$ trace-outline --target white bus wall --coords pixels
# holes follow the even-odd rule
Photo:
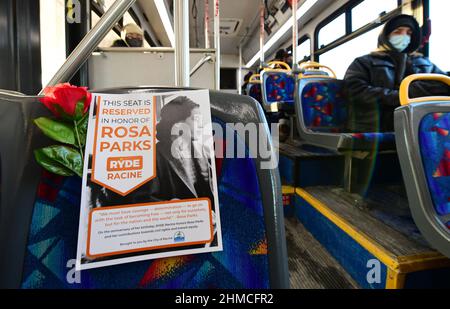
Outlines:
[[[175,86],[175,73],[174,50],[170,48],[133,49],[129,48],[105,48],[93,53],[89,60],[89,85],[90,89],[101,89],[115,87],[156,86]],[[213,61],[207,62],[195,73],[191,77],[191,87],[198,88],[214,89],[215,85],[215,68],[214,64],[215,54],[214,50],[204,50],[197,49],[191,50],[190,57],[190,64],[191,70],[206,55],[212,55]]]

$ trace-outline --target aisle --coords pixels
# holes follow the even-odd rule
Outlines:
[[[296,289],[354,289],[359,287],[354,281],[336,261],[304,227],[297,219],[293,218],[289,219],[285,219],[290,279],[291,288]]]

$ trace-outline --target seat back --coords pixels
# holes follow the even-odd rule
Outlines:
[[[260,168],[264,158],[225,159],[217,160],[218,183],[224,252],[213,253],[147,261],[82,271],[78,277],[73,271],[78,229],[81,180],[77,178],[62,178],[45,173],[40,177],[41,170],[34,161],[31,154],[37,145],[49,143],[33,126],[28,125],[29,130],[10,145],[29,145],[20,159],[24,161],[26,167],[16,187],[22,194],[12,196],[3,190],[6,183],[2,181],[2,207],[10,209],[2,219],[0,248],[2,253],[0,286],[5,287],[44,288],[288,288],[287,261],[280,180],[276,169],[268,170]],[[243,96],[210,92],[213,121],[221,125],[228,134],[234,134],[237,148],[240,143],[247,147],[247,141],[229,127],[226,123],[264,123],[264,114],[254,101]],[[10,117],[22,115],[21,121],[16,122],[21,133],[23,124],[30,124],[36,113],[21,114],[15,107],[16,103],[0,101],[0,106]],[[17,158],[3,156],[9,150],[2,147],[2,180],[13,177],[13,171],[4,169],[5,165],[13,166]],[[173,91],[174,89],[141,88],[137,89],[116,89],[100,91],[104,93],[155,92]],[[31,102],[30,106],[45,113],[44,109],[38,102]],[[7,247],[14,243],[17,248],[12,255]],[[268,137],[268,132],[266,127],[262,135]],[[6,128],[4,136],[13,129]],[[222,142],[216,139],[216,146]]]
[[[0,287],[19,287],[21,279],[17,274],[21,274],[24,260],[24,249],[27,239],[31,214],[33,210],[35,197],[40,175],[40,170],[34,160],[33,150],[44,145],[44,141],[37,137],[39,130],[32,124],[31,120],[49,113],[37,103],[36,98],[25,97],[21,94],[0,90],[0,139]]]
[[[297,126],[299,135],[302,140],[313,145],[339,151],[356,150],[394,149],[395,145],[394,134],[390,133],[367,132],[361,133],[350,133],[346,132],[348,117],[348,107],[345,95],[344,86],[344,81],[336,79],[335,73],[330,68],[314,62],[309,62],[304,64],[300,69],[304,72],[299,75],[296,92],[296,102],[295,106],[297,115]]]
[[[401,102],[403,106],[395,111],[395,127],[398,151],[412,215],[421,232],[431,245],[450,258],[450,114],[450,97],[410,99],[408,97],[408,91],[410,83],[416,80],[427,79],[442,81],[450,85],[450,78],[440,75],[416,75],[405,79],[401,86]]]
[[[262,104],[262,96],[261,83],[260,76],[259,74],[255,74],[250,77],[247,87],[247,94],[251,97],[253,98],[261,104]]]
[[[313,132],[344,133],[347,121],[347,109],[343,89],[343,82],[335,79],[311,78],[307,77],[299,80],[299,97],[301,108],[301,117],[305,128]]]
[[[345,138],[340,134],[344,132],[347,120],[347,108],[343,91],[344,85],[343,81],[337,80],[334,72],[328,67],[315,62],[307,62],[300,65],[301,72],[298,78],[295,94],[295,108],[297,116],[297,128],[300,138],[304,141],[313,145],[337,150],[341,147]]]
[[[267,111],[274,110],[273,106],[276,106],[282,109],[294,109],[295,79],[290,67],[286,63],[280,62],[272,62],[267,65],[275,67],[278,66],[282,68],[268,68],[263,70],[261,74],[262,86],[262,96],[264,107]]]
[[[300,69],[302,73],[299,74],[298,81],[297,95],[298,101],[299,121],[304,129],[314,132],[343,133],[347,120],[347,110],[344,95],[344,86],[343,81],[337,80],[334,71],[327,67],[315,62],[307,62],[300,65]]]
[[[336,79],[336,75],[334,71],[329,67],[313,61],[308,61],[300,64],[299,67],[301,73],[299,74],[299,78],[300,80],[306,77],[324,77],[324,76],[328,77],[332,77]]]

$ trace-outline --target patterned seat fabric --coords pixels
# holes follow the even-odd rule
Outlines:
[[[77,178],[63,178],[44,173],[38,190],[30,229],[22,284],[22,288],[64,288],[69,289],[92,288],[148,288],[155,289],[170,288],[174,289],[183,288],[187,289],[196,288],[269,288],[269,271],[263,207],[255,163],[251,158],[217,160],[217,169],[223,244],[224,250],[220,252],[145,261],[82,271],[79,275],[79,281],[74,273],[74,260],[76,253],[81,184],[81,180]]]
[[[395,133],[352,133],[351,135],[354,140],[358,140],[368,142],[389,143],[394,143],[395,141]]]
[[[302,108],[305,125],[310,130],[319,132],[338,133],[344,133],[347,120],[347,111],[344,98],[342,83],[334,80],[332,81],[328,81],[312,82],[307,84],[302,91],[301,95],[302,101]]]
[[[344,134],[340,136],[345,140],[344,145],[350,145],[345,148],[362,150],[375,148],[374,146],[385,149],[393,149],[395,146],[395,133],[374,133],[370,132],[364,133],[349,133],[345,135],[348,117],[348,113],[343,86],[343,82],[339,80],[325,80],[323,81],[313,81],[306,84],[303,89],[299,89],[304,124],[308,130],[315,132],[323,133]]]
[[[295,84],[295,78],[291,74],[284,72],[266,72],[264,74],[265,92],[266,104],[278,103],[282,103],[293,106],[294,102]]]
[[[262,97],[261,84],[249,84],[249,87],[248,92],[249,96],[253,98],[259,102],[260,103],[262,103]]]
[[[421,122],[419,140],[421,153],[429,189],[437,215],[444,216],[450,214],[450,113],[437,113],[425,116]],[[447,226],[450,230],[450,222],[444,222]]]

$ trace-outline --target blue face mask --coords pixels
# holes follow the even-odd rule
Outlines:
[[[408,47],[411,42],[411,37],[408,35],[392,35],[389,40],[389,41],[391,44],[397,51],[402,52]]]

